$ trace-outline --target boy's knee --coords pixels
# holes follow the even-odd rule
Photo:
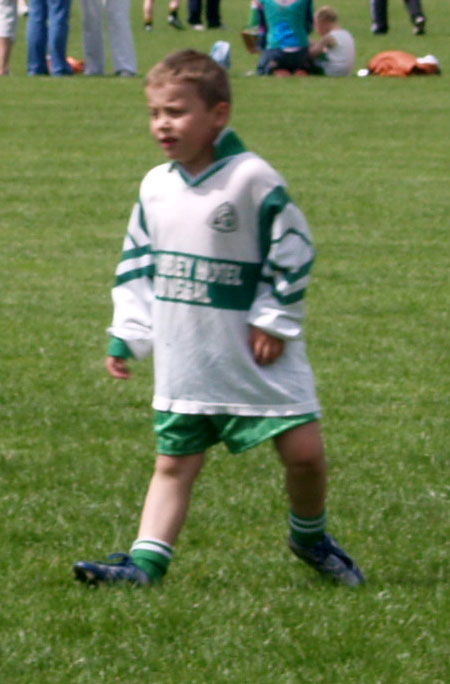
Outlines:
[[[200,471],[202,467],[204,459],[204,454],[193,454],[195,455],[182,456],[158,455],[155,465],[155,470],[158,474],[173,478],[182,477],[190,477],[194,478]]]
[[[318,422],[316,421],[298,427],[288,431],[277,437],[275,442],[282,461],[287,469],[310,470],[324,469],[325,465],[325,459],[323,443]]]
[[[292,474],[296,474],[299,476],[310,473],[323,472],[326,466],[323,450],[319,450],[303,451],[301,450],[290,454],[288,458],[282,459],[287,470]]]

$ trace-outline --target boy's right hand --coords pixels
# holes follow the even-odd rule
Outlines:
[[[127,366],[126,359],[112,356],[108,356],[105,363],[108,373],[113,377],[117,379],[130,379],[131,373]]]

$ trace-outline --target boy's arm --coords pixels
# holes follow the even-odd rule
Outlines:
[[[309,53],[312,58],[315,58],[326,52],[330,48],[336,45],[336,41],[332,35],[327,34],[319,40],[315,42],[310,43],[309,48]]]
[[[108,352],[109,357],[126,359],[131,356],[139,360],[143,359],[151,353],[153,345],[152,316],[153,291],[152,284],[154,265],[150,239],[142,206],[138,202],[132,211],[123,247],[122,256],[116,271],[116,278],[112,293],[114,308],[114,314],[112,324],[108,331],[112,338]]]
[[[300,339],[302,331],[302,322],[304,315],[304,300],[309,279],[310,271],[314,261],[315,251],[306,221],[299,209],[293,204],[285,188],[279,185],[265,198],[260,213],[260,229],[262,249],[265,256],[255,299],[249,312],[247,321],[253,326],[278,339],[286,341]]]

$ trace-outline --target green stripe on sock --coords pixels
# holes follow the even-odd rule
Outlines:
[[[294,542],[300,545],[309,547],[313,546],[318,542],[322,540],[326,529],[326,514],[324,512],[318,516],[301,518],[291,511],[289,518],[290,533]]]

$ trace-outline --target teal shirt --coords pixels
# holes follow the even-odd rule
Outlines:
[[[268,28],[266,49],[296,49],[309,46],[308,35],[312,31],[313,18],[313,0],[261,0]]]

